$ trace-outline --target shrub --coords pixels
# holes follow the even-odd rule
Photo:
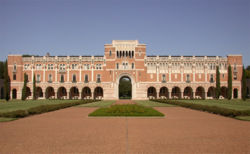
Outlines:
[[[176,101],[166,100],[161,100],[157,99],[159,100],[152,100],[161,103],[165,103],[175,105],[192,109],[204,111],[211,113],[217,114],[230,117],[243,116],[250,116],[250,110],[246,110],[240,111],[238,110],[228,109],[216,106],[203,105],[199,104],[192,103],[188,103]]]
[[[18,110],[9,112],[1,113],[0,112],[0,117],[16,118],[20,118],[25,117],[30,115],[39,114],[43,113],[57,110],[61,109],[78,105],[82,104],[91,103],[97,100],[78,100],[80,101],[69,103],[54,104],[44,105],[43,105],[27,109],[28,110]]]

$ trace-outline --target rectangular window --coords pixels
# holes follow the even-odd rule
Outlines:
[[[214,82],[214,78],[212,73],[210,76],[210,82],[213,83]]]
[[[164,73],[162,76],[162,82],[166,82],[166,75]]]
[[[52,75],[50,73],[48,77],[48,82],[52,83],[50,82],[52,82]]]
[[[119,63],[116,64],[116,69],[119,69]]]
[[[88,83],[88,76],[89,75],[85,74],[84,81],[86,83]]]
[[[109,51],[109,56],[112,56],[112,51]]]
[[[99,74],[97,74],[97,83],[100,83],[101,81],[101,75]]]
[[[36,79],[37,82],[39,83],[41,80],[40,74],[37,74]]]
[[[134,64],[133,62],[131,67],[132,67],[133,70],[134,68]]]
[[[60,64],[59,66],[59,70],[65,70],[66,68],[65,69],[65,64]]]
[[[60,82],[64,82],[64,75],[61,75],[60,80]]]
[[[53,70],[53,64],[48,64],[48,68],[46,69],[50,70]]]
[[[36,70],[41,70],[42,68],[42,64],[36,64]]]
[[[234,80],[237,80],[237,72],[235,72],[234,75]]]
[[[77,68],[77,64],[72,64],[72,70],[78,69]]]
[[[24,70],[28,70],[30,65],[31,64],[24,64]]]
[[[13,74],[13,80],[16,80],[16,74]]]
[[[78,82],[76,80],[76,75],[74,74],[73,73],[72,82],[76,83],[74,82]]]
[[[102,66],[101,64],[96,64],[96,70],[101,70]]]
[[[188,73],[186,76],[186,82],[189,83],[190,81],[190,75]]]
[[[87,64],[84,64],[84,70],[89,70],[90,67],[89,66],[91,65]]]

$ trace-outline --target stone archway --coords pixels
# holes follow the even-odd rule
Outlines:
[[[115,89],[115,93],[116,92],[114,97],[117,99],[119,99],[119,83],[121,78],[126,77],[130,78],[131,84],[131,99],[134,99],[136,96],[136,92],[135,94],[136,88],[136,87],[134,83],[135,79],[134,80],[134,76],[129,73],[122,73],[118,75],[116,79]]]
[[[132,97],[132,87],[131,78],[127,76],[122,76],[119,81],[119,99],[131,99]]]

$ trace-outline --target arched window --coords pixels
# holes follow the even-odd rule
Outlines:
[[[112,56],[112,51],[110,49],[109,54],[109,56]]]
[[[52,82],[52,74],[49,74],[48,78],[48,82]]]
[[[88,76],[89,75],[85,74],[84,82],[87,83],[88,83]]]

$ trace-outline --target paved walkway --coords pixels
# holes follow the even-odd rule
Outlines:
[[[250,153],[250,122],[246,122],[198,111],[177,107],[168,107],[156,108],[167,116],[163,118],[89,118],[86,116],[97,108],[87,108],[73,107],[57,111],[29,117],[14,121],[5,123],[0,123],[0,153],[91,153],[186,153]]]

